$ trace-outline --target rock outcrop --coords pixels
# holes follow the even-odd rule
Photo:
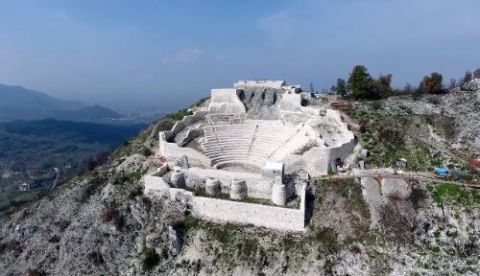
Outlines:
[[[466,91],[476,91],[480,90],[480,79],[476,78],[466,83],[462,86],[462,89]]]
[[[408,115],[436,115],[453,119],[453,124],[450,124],[450,128],[454,131],[454,140],[450,142],[454,146],[464,145],[474,148],[480,155],[480,90],[474,91],[458,91],[449,93],[442,95],[427,95],[419,99],[414,99],[410,97],[391,97],[383,102],[382,106],[385,112],[389,114]]]

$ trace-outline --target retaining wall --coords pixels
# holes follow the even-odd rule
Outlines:
[[[145,186],[144,192],[146,195],[150,195],[163,196],[168,193],[171,188],[169,184],[159,175],[158,176],[156,172],[152,174],[148,174],[144,176],[144,188]]]
[[[191,148],[185,147],[180,147],[175,143],[170,143],[166,141],[166,134],[169,132],[161,132],[159,136],[159,143],[160,151],[161,155],[165,157],[169,160],[179,158],[185,155],[188,160],[190,165],[194,166],[207,167],[205,168],[211,167],[211,162],[207,156],[198,151]]]
[[[177,121],[174,125],[171,130],[171,134],[170,132],[169,135],[176,135],[186,127],[202,119],[209,112],[205,110],[197,110],[192,114],[194,115],[188,115],[183,117],[181,121]]]
[[[212,198],[196,196],[192,193],[183,189],[171,188],[161,176],[155,173],[144,176],[145,186],[145,194],[149,196],[156,196],[167,197],[171,200],[180,201],[188,203],[192,206],[192,215],[198,218],[219,223],[231,223],[245,225],[251,225],[285,231],[291,231],[296,232],[305,231],[305,209],[306,187],[302,186],[300,209],[295,209],[271,206]]]
[[[243,225],[252,225],[260,227],[264,227],[286,231],[304,231],[305,225],[305,213],[304,208],[297,209],[293,209],[240,202],[202,197],[193,197],[192,210],[193,215],[199,218],[216,222],[242,224]]]

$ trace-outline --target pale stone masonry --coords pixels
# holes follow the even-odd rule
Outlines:
[[[191,208],[191,215],[214,222],[250,225],[286,231],[304,231],[306,200],[310,176],[320,176],[328,173],[329,164],[337,158],[347,158],[355,145],[355,138],[341,118],[337,111],[309,105],[311,99],[308,93],[301,92],[301,87],[297,85],[287,85],[285,81],[240,81],[234,84],[234,88],[220,89],[212,89],[208,107],[197,108],[193,114],[184,118],[173,126],[171,130],[159,133],[159,153],[167,162],[155,172],[145,176],[145,194],[154,197],[158,196],[182,202]],[[279,101],[274,106],[279,113],[278,119],[265,120],[256,118],[247,108],[239,95],[246,89],[274,89]]]

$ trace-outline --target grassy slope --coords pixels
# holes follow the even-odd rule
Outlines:
[[[441,165],[463,167],[460,161],[437,153],[435,148],[428,144],[429,138],[428,124],[433,125],[435,131],[448,139],[453,135],[451,125],[449,125],[450,119],[439,116],[431,116],[397,115],[387,113],[375,107],[375,103],[363,103],[361,108],[349,110],[347,113],[350,117],[356,119],[362,126],[359,135],[360,141],[364,147],[370,151],[371,157],[367,159],[366,164],[372,166],[394,167],[397,159],[402,158],[407,159],[407,169],[414,171],[431,171],[435,167]]]

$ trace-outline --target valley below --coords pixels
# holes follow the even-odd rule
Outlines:
[[[112,150],[142,129],[144,125],[109,125],[83,122],[61,121],[49,119],[36,121],[17,121],[6,123],[0,123],[0,212],[29,201],[38,199],[45,195],[56,186],[68,180],[73,176],[86,170],[92,169],[106,160]]]

